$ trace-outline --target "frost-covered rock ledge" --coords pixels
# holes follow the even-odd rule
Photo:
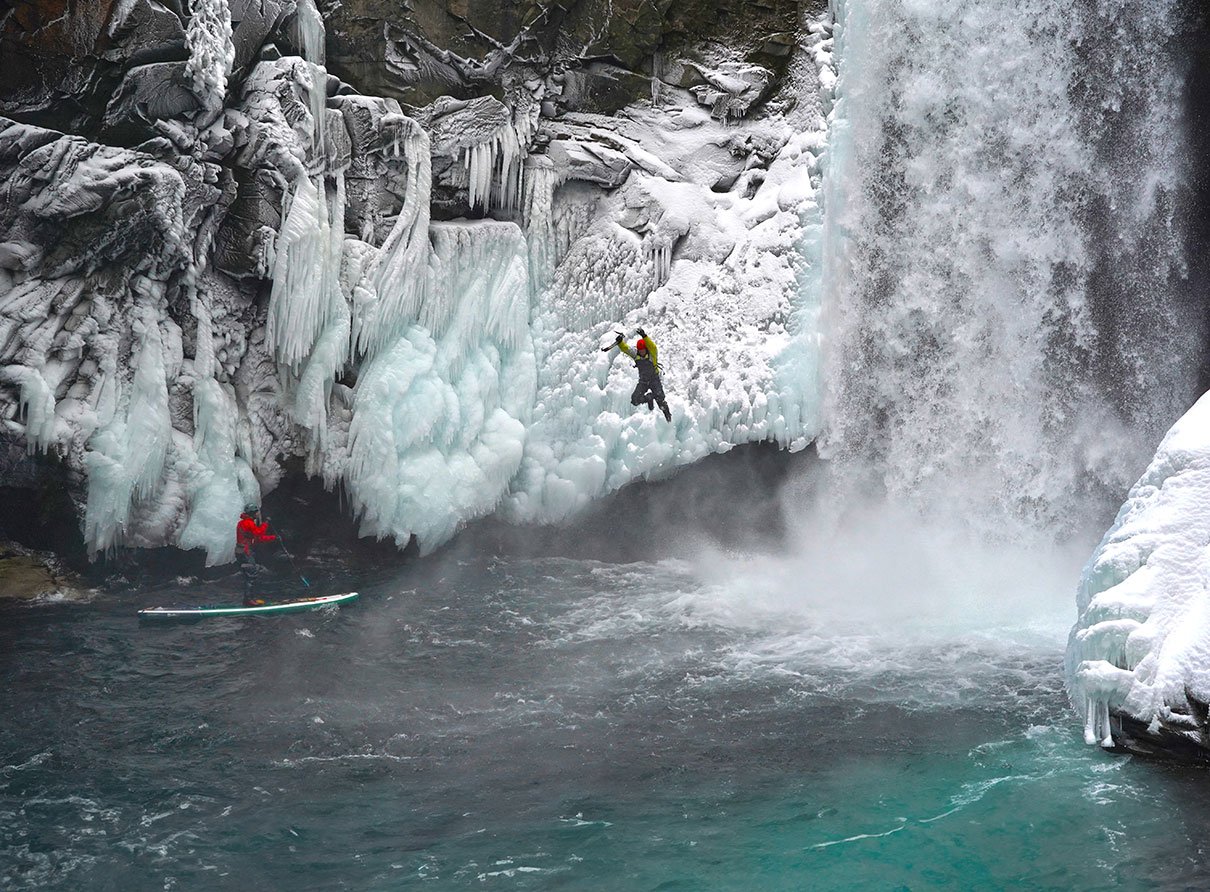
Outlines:
[[[0,319],[0,446],[55,457],[71,485],[89,552],[168,545],[205,551],[208,565],[233,559],[232,527],[243,504],[260,501],[295,465],[345,495],[363,534],[432,550],[469,520],[495,512],[516,522],[557,522],[625,484],[752,441],[801,449],[818,431],[819,190],[832,83],[830,22],[823,10],[785,1],[725,4],[709,19],[694,0],[654,6],[622,0],[550,8],[531,21],[440,2],[194,0],[186,5],[144,0],[79,4],[42,0],[0,18],[0,50],[13,74],[0,97]],[[659,341],[674,422],[629,406],[634,372],[597,349],[615,328],[648,327]],[[328,45],[337,46],[335,68],[391,96],[370,95],[327,71]],[[324,14],[347,29],[328,34]]]
[[[1068,685],[1074,704],[1084,713],[1086,742],[1137,752],[1210,762],[1210,395],[1205,395],[1168,431],[1147,471],[1132,488],[1115,521],[1084,570],[1078,594],[1079,617],[1070,638],[1067,656]]]

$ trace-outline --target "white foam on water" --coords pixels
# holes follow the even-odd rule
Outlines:
[[[965,705],[1011,708],[1060,689],[1059,665],[1070,616],[1070,581],[1081,556],[1076,552],[1009,550],[997,545],[959,551],[946,537],[905,539],[898,524],[889,519],[885,528],[866,527],[860,536],[818,538],[791,555],[736,555],[705,549],[691,561],[676,560],[622,565],[592,564],[565,566],[564,603],[550,615],[536,620],[543,647],[559,651],[608,651],[611,673],[640,689],[666,673],[680,673],[672,697],[698,697],[717,687],[771,684],[802,696],[828,695],[864,702],[889,702],[920,709]]]

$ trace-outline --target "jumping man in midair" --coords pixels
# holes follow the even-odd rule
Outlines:
[[[639,339],[633,349],[626,343],[623,334],[619,332],[613,345],[601,349],[604,353],[615,347],[633,359],[639,374],[639,381],[631,396],[632,405],[637,406],[645,402],[651,411],[658,404],[666,419],[671,422],[671,413],[666,401],[660,375],[656,344],[642,328],[638,328]]]

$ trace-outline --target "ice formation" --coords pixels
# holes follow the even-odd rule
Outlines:
[[[707,83],[692,88],[693,93],[701,104],[710,108],[713,116],[724,122],[744,117],[752,106],[765,94],[772,80],[772,73],[761,66],[730,62],[721,64],[717,69],[694,66]]]
[[[465,148],[462,160],[467,169],[469,181],[469,203],[474,208],[487,207],[493,203],[497,206],[514,210],[520,190],[519,180],[521,176],[523,159],[522,150],[515,130],[510,122],[503,125],[483,141]]]
[[[169,407],[167,372],[163,339],[156,314],[146,309],[134,322],[133,329],[136,345],[132,352],[133,375],[128,385],[118,376],[116,367],[108,363],[102,366],[101,396],[97,408],[100,426],[90,440],[86,458],[89,476],[88,500],[85,517],[85,538],[96,550],[101,551],[126,543],[132,510],[158,496],[173,437]]]
[[[698,186],[634,174],[618,200],[617,217],[600,221],[572,243],[548,288],[537,297],[533,326],[539,353],[538,399],[521,469],[506,505],[506,516],[531,522],[562,520],[592,500],[643,474],[658,474],[738,443],[770,439],[794,450],[808,444],[819,428],[817,292],[802,286],[809,262],[801,249],[818,222],[817,180],[825,136],[821,130],[795,135],[783,146],[751,199],[720,196]],[[610,340],[615,327],[632,332],[639,325],[649,328],[659,345],[673,422],[629,406],[634,371],[595,348]],[[679,261],[669,264],[636,233],[618,224],[617,219],[648,231],[684,238]]]
[[[232,38],[231,12],[227,0],[194,0],[186,36],[186,42],[190,55],[186,70],[192,81],[194,91],[208,109],[217,110],[222,109],[227,86],[227,82],[234,60],[234,49]]]
[[[1182,67],[1173,60],[1178,0],[1142,6],[1109,0],[1071,10],[1038,1],[973,0],[956,16],[920,3],[832,0],[832,16],[809,4],[729,4],[764,22],[765,34],[741,51],[700,35],[675,49],[661,4],[615,33],[625,14],[598,21],[592,3],[554,6],[501,40],[467,21],[457,52],[428,41],[418,3],[386,22],[359,2],[324,3],[325,15],[372,21],[387,73],[357,69],[408,102],[361,93],[327,69],[363,35],[351,30],[332,43],[315,0],[124,2],[66,5],[62,19],[20,32],[23,85],[4,100],[42,126],[0,121],[0,434],[0,460],[28,471],[50,453],[67,469],[90,551],[170,545],[202,551],[209,565],[232,560],[235,518],[298,465],[346,494],[363,533],[432,551],[469,521],[495,511],[515,522],[556,522],[628,483],[757,440],[801,450],[823,432],[821,452],[849,475],[1008,539],[1016,526],[1068,530],[1105,491],[1128,484],[1162,431],[1189,402],[1204,331],[1183,252]],[[1210,621],[1203,616],[1210,559],[1210,406],[1203,400],[1172,429],[1085,571],[1068,657],[1069,684],[1091,741],[1111,744],[1125,732],[1210,746]],[[634,367],[602,346],[642,325],[659,344],[672,421],[629,403]],[[0,19],[0,50],[7,55],[24,16]],[[55,60],[69,44],[74,54],[57,82]]]
[[[55,440],[55,413],[56,403],[53,392],[38,369],[19,365],[12,365],[0,370],[0,379],[19,388],[18,411],[25,425],[26,445],[28,452],[40,451],[45,452]]]
[[[1205,704],[1210,701],[1210,544],[1210,396],[1204,396],[1171,428],[1084,570],[1078,593],[1079,618],[1072,632],[1066,659],[1071,698],[1085,716],[1085,740],[1110,746],[1114,743],[1111,715],[1127,715],[1157,739],[1166,734],[1183,737],[1200,746],[1206,746]]]
[[[138,149],[120,149],[13,123],[0,130],[0,157],[14,184],[0,236],[1,393],[8,407],[4,428],[32,452],[55,451],[87,474],[83,527],[90,551],[168,544],[204,551],[210,565],[233,559],[232,529],[241,507],[278,483],[286,457],[304,458],[307,472],[346,492],[364,534],[435,549],[467,521],[499,509],[516,522],[554,521],[638,477],[656,475],[738,444],[765,439],[802,449],[819,431],[819,237],[831,23],[822,15],[809,27],[807,45],[788,67],[796,97],[774,114],[753,113],[768,96],[768,72],[722,59],[701,75],[729,98],[699,97],[677,83],[688,63],[660,61],[655,103],[640,95],[622,115],[558,112],[559,82],[523,67],[503,74],[499,94],[466,99],[443,96],[406,116],[397,101],[358,94],[327,73],[324,22],[311,0],[294,6],[289,41],[304,57],[256,54],[247,29],[272,30],[268,9],[194,0],[185,26],[189,57],[157,93],[150,72],[136,67],[104,117],[115,134],[137,133]],[[659,343],[674,421],[629,406],[634,370],[598,348],[617,329],[643,325]],[[123,22],[160,13],[141,7],[117,12]],[[169,41],[179,20],[159,17]],[[440,63],[484,70],[447,54]],[[504,66],[516,45],[489,63]]]
[[[534,396],[534,349],[528,326],[529,286],[525,245],[517,225],[503,222],[486,224],[433,224],[433,255],[427,267],[428,284],[420,318],[362,368],[350,425],[346,484],[366,534],[392,538],[404,545],[413,534],[424,552],[446,541],[465,521],[491,512],[501,499],[520,462]]]

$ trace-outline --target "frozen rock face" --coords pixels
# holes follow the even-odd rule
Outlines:
[[[469,520],[499,510],[518,522],[554,522],[641,475],[657,475],[740,443],[767,440],[798,450],[818,432],[818,194],[829,104],[831,27],[824,13],[787,3],[702,5],[694,2],[579,4],[572,9],[350,2],[207,0],[68,4],[39,0],[0,19],[0,50],[11,73],[0,92],[0,332],[0,439],[31,468],[61,458],[90,551],[169,545],[205,551],[208,564],[232,560],[239,509],[300,470],[346,492],[363,534],[432,550]],[[629,405],[636,374],[628,361],[598,348],[643,325],[658,342],[673,422]],[[15,466],[13,480],[38,477]]]
[[[1132,488],[1113,525],[1085,568],[1078,595],[1079,618],[1071,634],[1067,657],[1069,687],[1074,704],[1086,715],[1086,741],[1144,752],[1162,751],[1205,761],[1210,755],[1210,624],[1206,615],[1210,605],[1210,397],[1205,396],[1168,432],[1146,472]]]
[[[591,1],[572,4],[528,3],[514,4],[384,0],[349,0],[329,6],[330,70],[365,92],[391,96],[420,107],[444,96],[470,98],[484,94],[483,85],[540,93],[539,100],[548,104],[548,118],[555,109],[611,114],[648,96],[653,78],[677,90],[704,84],[703,71],[725,64],[759,65],[783,75],[805,34],[801,13],[818,14],[825,5],[766,0],[754,3],[737,0],[659,0],[653,3],[636,0]]]

